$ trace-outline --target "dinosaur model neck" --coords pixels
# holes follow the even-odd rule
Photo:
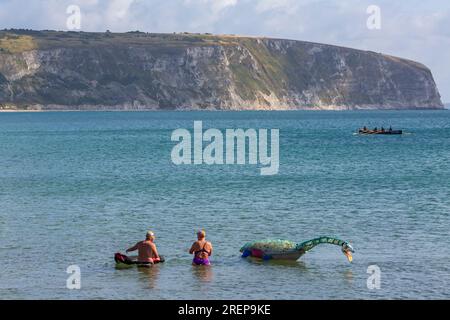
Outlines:
[[[296,245],[296,250],[300,251],[307,252],[314,248],[316,246],[322,244],[331,244],[341,246],[347,242],[344,241],[333,237],[323,236],[321,237],[320,237],[303,242]]]

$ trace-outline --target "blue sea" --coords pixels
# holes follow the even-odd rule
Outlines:
[[[98,112],[0,113],[0,299],[414,299],[450,299],[450,111],[279,112]],[[257,165],[174,165],[171,160],[172,131],[179,128],[192,129],[195,120],[203,121],[204,128],[275,128],[280,130],[280,166],[278,175],[262,176]],[[318,246],[295,263],[278,263],[241,259],[239,248],[248,241],[270,238],[302,242],[323,235],[331,235],[350,242],[356,250],[352,264],[348,262],[337,246],[327,245]],[[149,229],[156,233],[158,249],[166,258],[166,262],[148,269],[117,270],[113,259],[114,252],[123,251],[143,238]],[[188,250],[199,227],[207,230],[207,238],[215,245],[211,268],[192,267]],[[364,126],[402,129],[407,133],[401,136],[362,136],[354,134],[358,127]],[[70,275],[66,272],[70,265],[78,265],[81,272],[81,290],[69,290],[65,284]],[[378,265],[380,272],[379,289],[368,286],[368,267]]]

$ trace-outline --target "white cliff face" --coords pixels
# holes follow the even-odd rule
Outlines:
[[[143,36],[129,44],[113,41],[107,44],[94,39],[87,45],[56,45],[19,53],[0,52],[0,105],[16,106],[20,108],[65,109],[117,109],[126,110],[171,109],[269,110],[296,109],[329,110],[443,108],[440,97],[430,70],[416,62],[370,52],[299,41],[259,38],[219,37],[195,38],[162,36],[152,43]]]
[[[20,54],[14,55],[3,55],[0,61],[0,66],[2,75],[9,81],[13,82],[22,78],[29,75],[33,75],[35,71],[39,70],[40,64],[39,59],[37,51],[28,51]]]

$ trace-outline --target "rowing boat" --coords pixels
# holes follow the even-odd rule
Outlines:
[[[359,134],[364,135],[402,135],[403,133],[403,131],[401,130],[397,130],[379,131],[375,131],[369,130],[367,131],[359,130]]]

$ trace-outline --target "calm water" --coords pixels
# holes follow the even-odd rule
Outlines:
[[[254,112],[228,113],[215,112],[87,113],[0,113],[0,299],[39,299],[245,299],[450,298],[450,112],[446,111],[408,112]],[[193,120],[203,120],[205,127],[226,128],[280,128],[280,172],[277,176],[263,177],[256,166],[174,166],[169,158],[174,143],[169,140],[173,128],[193,128]],[[262,238],[283,238],[302,242],[320,235],[333,235],[351,241],[357,251],[351,265],[335,246],[318,247],[294,264],[257,263],[241,259],[238,250],[245,242]],[[116,251],[123,251],[143,237],[147,229],[155,230],[160,252],[167,256],[167,262],[146,271],[116,270],[112,257]],[[187,250],[194,239],[194,229],[205,228],[215,247],[214,265],[211,269],[193,268]],[[351,133],[361,125],[401,128],[411,133],[403,136],[358,136]],[[79,265],[82,273],[82,290],[66,290],[66,268],[73,264]],[[380,290],[367,290],[367,266],[377,264],[382,270]]]

